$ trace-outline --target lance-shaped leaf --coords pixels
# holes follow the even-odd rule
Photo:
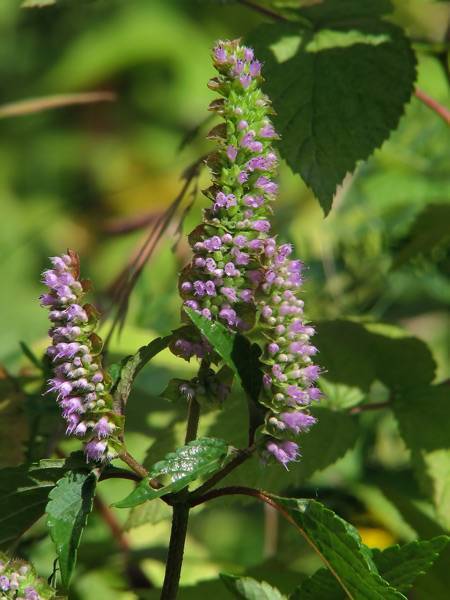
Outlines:
[[[124,359],[120,369],[120,374],[117,373],[117,367],[115,364],[112,373],[115,383],[113,389],[114,402],[117,408],[123,410],[130,394],[133,382],[140,371],[150,360],[169,345],[172,336],[167,336],[163,338],[157,338],[147,345],[140,348],[135,354]]]
[[[10,546],[43,515],[50,491],[67,470],[84,462],[82,455],[77,453],[67,459],[47,460],[42,460],[35,464],[3,469],[0,470],[0,549],[6,549]]]
[[[276,588],[263,581],[260,582],[250,577],[238,577],[227,574],[221,574],[220,576],[226,586],[236,598],[247,600],[287,600],[286,596],[284,595]]]
[[[94,472],[74,472],[70,471],[61,479],[50,493],[48,503],[46,507],[48,530],[55,545],[59,563],[62,585],[67,590],[76,562],[77,552],[83,530],[86,525],[88,516],[91,511],[96,488],[97,476]]]
[[[405,599],[404,595],[390,586],[388,582],[381,577],[373,560],[369,548],[363,544],[357,531],[354,527],[318,502],[311,500],[299,500],[271,496],[273,500],[287,519],[297,527],[299,531],[310,545],[319,555],[333,575],[346,597],[356,600],[384,600]]]
[[[178,492],[195,480],[212,474],[222,467],[227,461],[230,449],[227,443],[223,440],[215,438],[199,438],[169,454],[150,469],[149,476],[140,482],[133,492],[123,500],[115,504],[116,507],[123,508],[134,507],[148,500],[152,500],[167,494]],[[163,477],[167,478],[167,483],[159,489],[153,489],[149,484],[151,477],[160,479]]]
[[[261,390],[262,382],[262,372],[260,366],[259,358],[260,350],[257,344],[252,344],[248,339],[241,335],[233,332],[228,329],[219,322],[206,319],[191,309],[185,307],[185,311],[202,334],[208,341],[216,352],[223,360],[238,376],[243,388],[252,400],[257,402]]]

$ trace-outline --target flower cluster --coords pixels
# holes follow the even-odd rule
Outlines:
[[[219,75],[208,84],[223,97],[209,107],[224,118],[225,123],[213,129],[209,136],[219,141],[219,147],[209,160],[214,182],[206,193],[212,204],[204,213],[203,223],[190,234],[190,241],[194,256],[192,262],[183,271],[180,278],[180,290],[184,306],[194,310],[207,319],[216,319],[231,329],[241,331],[260,330],[266,342],[262,362],[264,370],[264,392],[260,401],[269,409],[264,430],[267,437],[264,452],[285,465],[299,456],[299,445],[291,439],[314,424],[315,418],[309,414],[307,408],[311,401],[320,399],[320,390],[313,385],[319,374],[319,368],[313,365],[311,357],[318,351],[308,341],[314,330],[303,319],[303,301],[297,297],[302,281],[300,261],[289,259],[292,250],[289,244],[277,245],[276,239],[270,235],[272,203],[277,193],[277,185],[273,180],[277,165],[277,158],[271,142],[278,137],[270,120],[272,111],[269,99],[261,91],[261,64],[255,59],[253,50],[236,41],[218,42],[213,52],[213,61]],[[174,344],[174,351],[185,358],[206,356],[211,349],[200,339],[187,339],[181,335]]]
[[[43,580],[37,577],[31,566],[20,560],[14,559],[8,559],[7,555],[0,554],[0,598],[4,599],[27,600],[44,600],[54,597],[54,590],[47,585]]]
[[[264,273],[264,280],[258,291],[258,304],[261,326],[266,342],[262,360],[264,367],[262,403],[270,409],[266,419],[266,430],[272,437],[266,445],[266,450],[280,462],[285,465],[299,456],[299,446],[289,438],[309,429],[317,421],[306,409],[312,402],[320,399],[322,391],[314,384],[320,374],[320,368],[312,363],[312,358],[317,352],[317,348],[310,343],[310,338],[314,333],[314,328],[303,320],[303,301],[297,296],[302,283],[302,262],[288,259],[293,249],[289,244],[276,245],[274,240],[268,240],[267,244],[271,244],[272,252],[269,266]]]
[[[120,432],[120,417],[114,413],[110,391],[110,380],[101,365],[101,340],[94,332],[98,318],[93,306],[82,303],[87,283],[79,280],[79,260],[77,255],[69,250],[66,255],[50,258],[53,268],[43,272],[43,282],[48,288],[48,292],[40,297],[42,306],[49,308],[49,316],[52,326],[49,332],[52,342],[47,353],[52,362],[53,378],[49,380],[48,392],[55,393],[67,425],[66,433],[86,439],[85,452],[88,461],[101,461],[110,460],[115,454],[114,448],[117,443],[117,437]]]

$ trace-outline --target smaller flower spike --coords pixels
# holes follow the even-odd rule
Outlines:
[[[55,597],[55,590],[45,583],[45,581],[37,576],[34,570],[30,565],[19,559],[12,559],[0,553],[0,598],[6,600],[12,599],[23,600],[47,600]]]
[[[49,308],[49,317],[52,325],[49,331],[52,343],[46,351],[53,364],[53,377],[49,380],[47,391],[55,394],[63,416],[67,424],[66,434],[85,439],[85,453],[88,461],[98,462],[107,461],[116,455],[115,449],[120,445],[118,437],[122,427],[122,418],[113,411],[113,402],[110,392],[111,383],[101,364],[101,340],[94,332],[98,319],[95,308],[89,304],[83,304],[87,283],[79,280],[79,259],[76,253],[70,250],[67,254],[51,258],[52,269],[44,271],[42,280],[49,290],[40,297],[42,306]]]

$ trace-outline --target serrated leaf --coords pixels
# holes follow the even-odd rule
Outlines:
[[[227,574],[220,574],[221,579],[236,598],[247,600],[287,600],[286,596],[282,594],[279,590],[264,581],[260,582],[250,577],[238,577]]]
[[[169,454],[150,469],[149,476],[140,482],[132,493],[123,500],[113,505],[119,508],[127,508],[136,506],[148,500],[152,500],[170,493],[176,493],[198,478],[210,475],[219,469],[225,464],[229,450],[228,444],[223,440],[205,437],[197,439]],[[169,483],[158,489],[154,489],[148,484],[151,478],[159,478],[166,477]]]
[[[62,478],[58,482],[49,495],[49,501],[46,507],[47,519],[47,526],[51,537],[55,545],[60,569],[61,579],[63,587],[67,590],[76,562],[77,552],[83,530],[86,525],[88,516],[91,511],[96,488],[97,476],[94,472],[74,472],[70,471]]]
[[[385,580],[400,592],[407,592],[412,586],[416,578],[428,571],[447,544],[449,539],[445,536],[440,536],[430,540],[414,541],[407,544],[389,547],[382,551],[376,549],[372,550],[373,558],[379,573]],[[300,585],[291,596],[290,600],[339,600],[345,600],[345,595],[328,569],[320,569]]]
[[[59,480],[67,470],[85,462],[77,453],[68,459],[42,460],[35,464],[1,469],[0,474],[0,549],[6,549],[10,546],[43,515],[49,494]]]
[[[185,308],[185,311],[196,326],[212,346],[216,352],[224,361],[238,376],[241,382],[243,388],[253,401],[257,402],[260,394],[262,383],[262,372],[260,368],[259,358],[260,350],[256,344],[252,344],[243,336],[231,331],[218,322],[209,320],[203,317],[191,309]]]
[[[412,94],[415,77],[415,57],[408,40],[401,29],[380,19],[375,12],[352,16],[358,4],[352,3],[351,17],[342,18],[338,2],[325,2],[309,10],[323,11],[309,30],[298,24],[283,22],[261,25],[250,35],[249,43],[264,62],[265,91],[271,99],[276,113],[274,123],[281,136],[278,146],[281,154],[295,172],[299,173],[318,198],[326,215],[329,211],[338,185],[342,183],[346,174],[353,172],[359,160],[365,159],[389,137],[391,131],[396,128],[405,106]],[[300,16],[311,21],[311,13],[299,12]]]
[[[450,246],[450,204],[429,204],[425,208],[416,218],[407,235],[399,244],[397,251],[394,257],[393,269],[396,269],[414,258],[421,257],[428,259],[439,258],[434,255],[438,252],[442,254],[447,253]]]
[[[123,360],[120,373],[113,391],[114,403],[119,407],[123,409],[129,397],[134,380],[142,368],[156,355],[167,347],[171,341],[171,336],[167,336],[163,338],[157,338],[147,345],[142,347],[133,355]]]
[[[414,541],[400,546],[398,545],[387,548],[383,551],[377,550],[373,550],[373,557],[380,574],[396,588],[403,592],[409,590],[417,577],[427,572],[447,545],[450,540],[448,536],[439,536],[429,540]]]
[[[327,565],[342,589],[348,597],[354,600],[387,600],[405,598],[405,596],[391,587],[379,574],[374,563],[369,549],[363,544],[357,531],[354,527],[318,502],[311,500],[300,500],[271,496],[276,504],[280,506],[294,525],[296,525],[300,532]]]

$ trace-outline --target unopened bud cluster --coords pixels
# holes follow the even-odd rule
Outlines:
[[[207,319],[213,319],[236,331],[250,331],[258,324],[266,341],[262,360],[265,372],[262,403],[269,409],[264,430],[267,438],[263,454],[274,457],[285,465],[299,456],[299,446],[291,439],[309,428],[316,421],[306,410],[311,401],[320,399],[320,391],[314,384],[320,372],[310,359],[317,351],[308,341],[314,330],[303,321],[303,301],[297,297],[302,282],[300,262],[289,258],[292,250],[289,245],[279,245],[270,234],[272,208],[278,189],[273,179],[277,165],[277,158],[271,142],[278,137],[270,120],[272,112],[270,101],[261,89],[261,65],[250,48],[240,45],[239,41],[218,42],[213,52],[213,61],[219,75],[208,85],[222,97],[209,107],[224,118],[224,123],[214,128],[209,136],[218,140],[218,150],[208,159],[214,182],[206,193],[211,201],[211,207],[205,210],[203,223],[190,234],[190,241],[194,255],[192,261],[183,271],[180,278],[180,291],[184,306],[197,312]],[[195,355],[202,358],[211,351],[202,339],[193,340],[180,336],[173,346],[175,352],[187,359]]]
[[[16,559],[9,559],[6,555],[0,554],[0,600],[7,600],[11,599],[18,600],[46,600],[54,597],[54,590],[38,577],[32,567],[23,561]]]
[[[86,457],[88,461],[106,461],[115,456],[115,448],[120,430],[120,417],[114,413],[110,391],[110,380],[102,367],[100,354],[102,345],[100,338],[94,333],[98,319],[93,305],[83,304],[86,284],[79,280],[79,258],[74,252],[68,250],[67,254],[51,258],[52,268],[43,272],[43,282],[48,288],[48,292],[40,296],[41,304],[49,309],[49,317],[52,325],[49,331],[52,343],[47,349],[47,353],[52,362],[53,378],[49,380],[48,391],[55,394],[63,416],[67,423],[66,435],[73,435],[84,439]]]

